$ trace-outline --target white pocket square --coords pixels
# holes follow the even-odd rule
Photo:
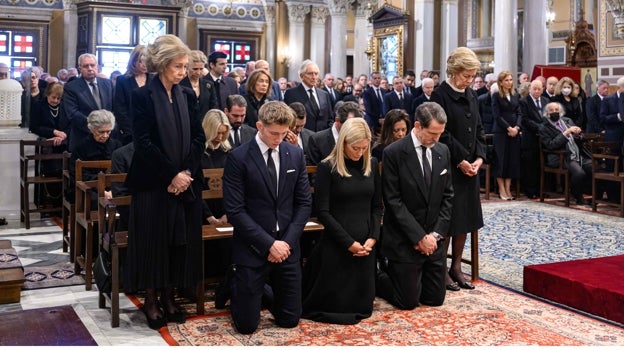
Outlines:
[[[445,169],[439,174],[442,175],[443,175],[447,173],[447,169]]]
[[[295,172],[295,169],[290,169],[286,171],[288,172],[287,173]]]

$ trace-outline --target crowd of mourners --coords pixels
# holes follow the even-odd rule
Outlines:
[[[76,160],[112,160],[112,172],[128,173],[125,185],[113,187],[107,196],[132,195],[132,205],[120,218],[129,233],[123,283],[126,292],[145,292],[143,308],[149,327],[157,329],[169,322],[184,322],[186,317],[175,296],[192,295],[195,287],[206,276],[224,276],[215,291],[215,308],[224,308],[229,300],[233,324],[239,333],[253,333],[259,325],[261,308],[267,307],[280,327],[296,327],[301,317],[321,322],[352,324],[371,316],[375,295],[404,310],[422,305],[442,306],[447,291],[476,288],[460,269],[467,234],[483,227],[479,172],[482,164],[491,164],[500,199],[512,201],[511,180],[519,180],[522,191],[529,199],[539,196],[539,149],[567,151],[565,164],[571,175],[571,191],[579,205],[585,203],[583,194],[591,193],[591,157],[583,140],[586,133],[603,134],[605,140],[622,142],[624,135],[624,77],[617,80],[618,92],[607,96],[608,82],[597,80],[595,96],[589,97],[579,83],[567,77],[536,77],[531,81],[525,72],[516,77],[508,70],[481,76],[481,63],[473,51],[461,46],[448,56],[446,72],[424,70],[417,78],[412,70],[388,80],[379,72],[341,79],[328,72],[321,77],[317,63],[307,59],[299,65],[299,81],[274,80],[268,61],[257,60],[228,72],[227,53],[190,50],[178,37],[166,34],[147,46],[139,45],[132,51],[125,74],[100,75],[97,56],[87,53],[79,56],[77,69],[61,69],[55,78],[33,66],[25,91],[30,132],[54,142],[54,152],[71,151],[70,173]],[[202,200],[203,168],[223,168],[223,199]],[[202,242],[202,225],[232,225],[233,237],[227,240]],[[302,233],[312,215],[325,227],[323,233],[310,239]],[[617,189],[606,188],[609,200],[619,200]],[[57,163],[41,171],[51,174],[61,172]],[[8,66],[0,64],[0,78],[8,78]],[[96,172],[84,174],[83,180],[98,178]],[[313,175],[305,170],[311,164],[318,168]],[[202,263],[202,243],[205,247],[206,262]]]

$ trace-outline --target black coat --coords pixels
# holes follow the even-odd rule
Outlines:
[[[431,100],[440,104],[445,111],[448,119],[444,132],[439,140],[448,146],[451,156],[451,166],[453,177],[453,187],[455,195],[453,199],[453,213],[449,235],[453,235],[475,231],[483,226],[483,218],[480,197],[480,189],[478,176],[469,177],[463,174],[457,167],[464,159],[471,163],[479,157],[486,161],[486,147],[476,92],[470,88],[466,88],[463,93],[454,90],[445,80],[432,93]]]
[[[215,83],[204,77],[199,79],[199,84],[200,94],[197,98],[197,109],[196,111],[198,120],[203,120],[203,118],[207,112],[211,109],[219,109],[217,93],[214,87],[214,84]],[[192,85],[188,76],[180,82],[180,85],[185,86],[192,89]]]

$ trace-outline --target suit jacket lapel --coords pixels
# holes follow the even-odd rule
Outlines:
[[[257,142],[251,141],[249,151],[251,159],[252,159],[258,168],[258,172],[262,177],[267,187],[268,191],[275,200],[275,191],[270,187],[272,187],[270,178],[264,156],[261,152]]]
[[[286,174],[287,170],[291,168],[290,163],[290,157],[289,152],[286,147],[281,144],[280,143],[279,150],[280,164],[279,168],[278,183],[278,198],[283,193],[284,193],[286,181]]]
[[[432,170],[431,189],[438,188],[438,183],[440,178],[440,174],[445,170],[444,165],[445,164],[442,160],[442,156],[439,151],[437,144],[431,148],[432,156]],[[448,172],[451,169],[447,169]]]
[[[424,181],[423,173],[419,158],[412,142],[410,134],[403,139],[407,139],[404,146],[405,158],[405,162],[408,168],[409,172],[413,177],[422,193],[424,198],[428,199],[429,190],[426,185]]]
[[[79,78],[82,82],[83,87],[82,94],[84,97],[85,101],[87,101],[93,111],[99,109],[96,102],[92,92],[91,88],[87,82],[82,78]]]

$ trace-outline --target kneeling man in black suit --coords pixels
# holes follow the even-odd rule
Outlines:
[[[381,242],[381,253],[388,261],[377,274],[376,285],[378,295],[400,309],[411,310],[420,304],[438,306],[443,304],[446,292],[445,282],[446,252],[442,241],[449,228],[452,208],[451,200],[454,194],[452,184],[449,148],[438,141],[445,128],[447,117],[441,106],[433,102],[425,102],[416,109],[414,127],[410,135],[387,146],[384,151],[382,176],[383,196],[385,208],[383,232]]]
[[[228,219],[234,227],[232,242],[232,259],[233,263],[231,293],[231,315],[236,330],[243,334],[253,333],[258,327],[265,283],[271,286],[275,302],[267,306],[278,326],[288,328],[297,327],[302,311],[302,280],[300,260],[300,238],[311,211],[311,194],[303,149],[283,141],[295,119],[294,111],[283,102],[269,101],[260,108],[256,125],[258,131],[253,139],[235,148],[228,157],[224,168],[223,183],[223,200]]]

